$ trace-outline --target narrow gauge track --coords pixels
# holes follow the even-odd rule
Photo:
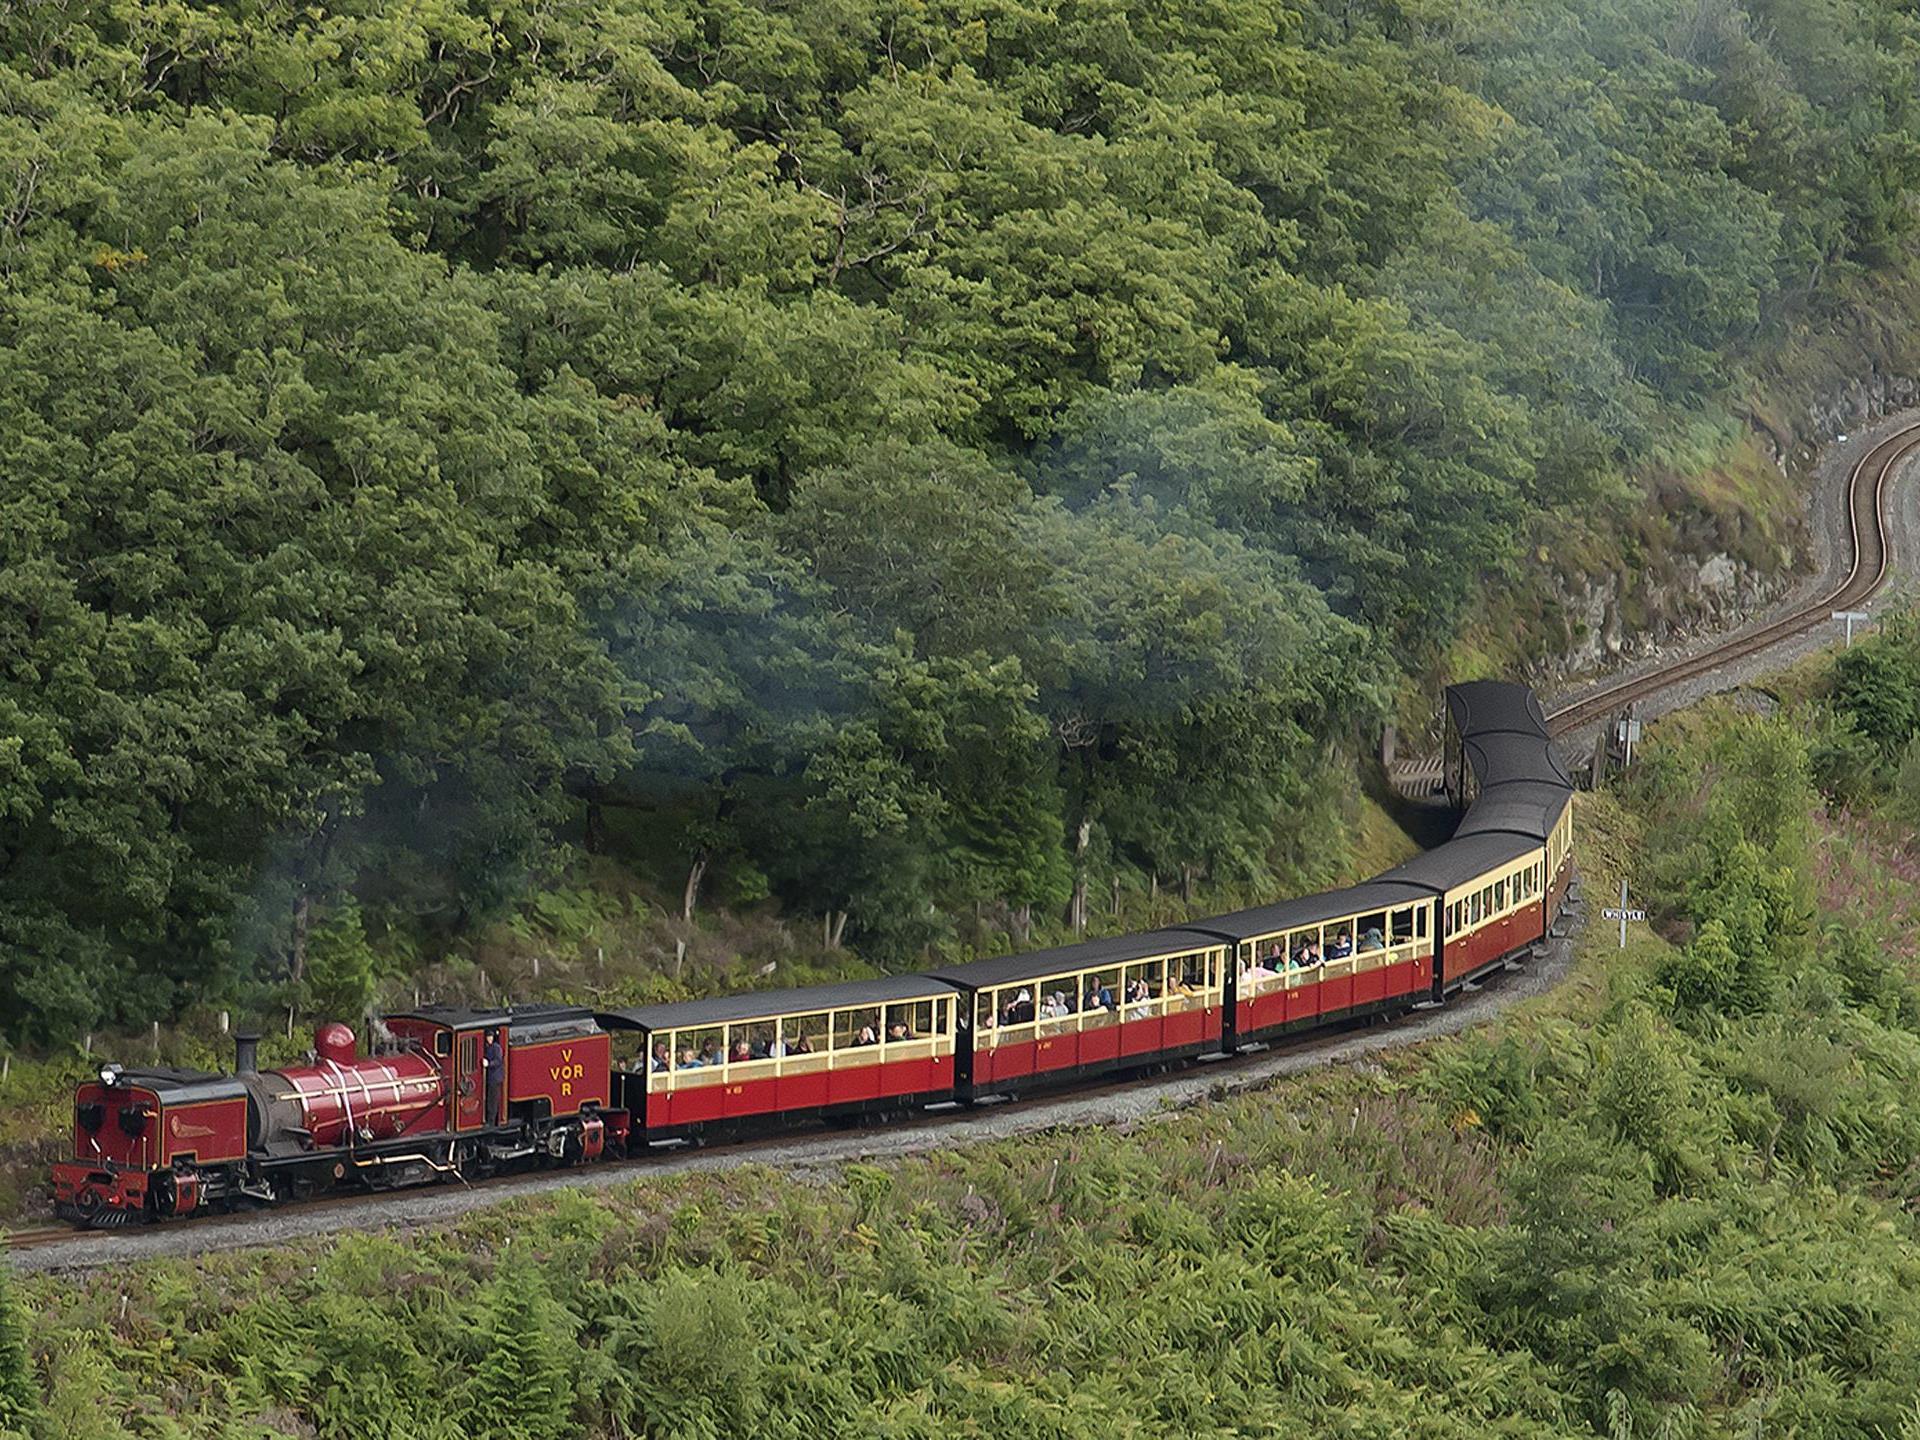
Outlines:
[[[1920,448],[1920,422],[1902,428],[1871,447],[1850,472],[1846,501],[1852,548],[1852,567],[1834,589],[1781,618],[1749,632],[1736,634],[1702,653],[1615,683],[1547,714],[1549,730],[1557,737],[1600,720],[1625,704],[1708,673],[1730,661],[1750,656],[1829,621],[1833,610],[1854,608],[1875,594],[1885,582],[1892,554],[1884,499],[1900,466]]]
[[[4,1245],[5,1250],[16,1253],[74,1240],[79,1232],[69,1226],[46,1226],[5,1232]]]

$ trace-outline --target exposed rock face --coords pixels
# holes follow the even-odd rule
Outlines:
[[[1877,419],[1893,411],[1910,407],[1920,395],[1920,382],[1910,377],[1885,375],[1875,368],[1865,376],[1847,382],[1808,407],[1806,428],[1803,437],[1822,441],[1867,421]]]
[[[1702,556],[1673,555],[1671,574],[1663,578],[1643,576],[1636,581],[1631,606],[1622,606],[1621,576],[1584,577],[1576,586],[1560,586],[1559,596],[1567,628],[1561,662],[1548,667],[1551,678],[1566,679],[1657,654],[1673,644],[1735,625],[1783,595],[1797,577],[1786,568],[1768,573],[1717,550]]]
[[[1622,575],[1589,576],[1555,585],[1566,636],[1559,661],[1546,666],[1549,679],[1565,680],[1652,656],[1701,635],[1737,627],[1781,599],[1807,570],[1810,557],[1781,552],[1774,565],[1762,568],[1717,548],[1710,535],[1675,535],[1676,547],[1658,565],[1632,577],[1630,591],[1623,595]],[[1763,449],[1784,475],[1805,472],[1823,443],[1896,411],[1920,404],[1920,380],[1874,370],[1841,385],[1811,403],[1788,435],[1757,414],[1748,419]],[[1811,511],[1813,495],[1809,484],[1806,499]]]

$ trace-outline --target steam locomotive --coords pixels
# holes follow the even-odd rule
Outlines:
[[[281,1203],[349,1184],[380,1190],[455,1176],[480,1177],[517,1164],[589,1161],[627,1146],[628,1115],[609,1106],[609,1038],[585,1007],[533,1006],[487,1011],[432,1007],[384,1018],[382,1042],[362,1056],[351,1028],[336,1022],[319,1026],[310,1063],[262,1072],[256,1064],[257,1036],[238,1037],[233,1076],[106,1065],[76,1093],[73,1159],[54,1165],[56,1213],[88,1227],[111,1227],[136,1219],[174,1217],[242,1202]]]
[[[1360,885],[1148,932],[981,961],[936,972],[618,1010],[545,1005],[479,1011],[434,1006],[385,1017],[365,1055],[347,1025],[321,1025],[308,1064],[260,1071],[253,1037],[239,1037],[234,1075],[106,1065],[76,1092],[72,1158],[53,1167],[57,1213],[84,1226],[103,1227],[304,1198],[337,1188],[385,1189],[520,1167],[588,1162],[665,1145],[804,1123],[892,1118],[1263,1048],[1286,1036],[1441,1002],[1544,940],[1566,902],[1572,869],[1572,783],[1526,687],[1486,681],[1448,687],[1444,786],[1462,814],[1452,840]]]

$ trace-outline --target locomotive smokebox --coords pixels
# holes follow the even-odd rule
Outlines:
[[[353,1030],[345,1024],[335,1021],[321,1025],[315,1033],[315,1054],[321,1058],[342,1065],[352,1065],[356,1059],[356,1040]]]
[[[256,1033],[238,1033],[235,1038],[235,1074],[246,1075],[257,1073],[257,1053],[260,1036]]]

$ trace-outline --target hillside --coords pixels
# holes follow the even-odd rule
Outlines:
[[[1795,563],[1796,502],[1744,418],[1793,445],[1805,402],[1868,358],[1902,366],[1917,165],[1913,15],[1887,0],[1665,6],[1646,0],[1527,0],[1523,4],[927,5],[654,3],[292,7],[65,0],[0,10],[0,1043],[45,1055],[114,1028],[359,1009],[377,995],[553,992],[530,956],[562,957],[575,990],[615,974],[623,993],[676,994],[779,967],[786,979],[1017,946],[1063,930],[1314,885],[1346,871],[1367,821],[1350,776],[1384,719],[1438,669],[1513,668],[1579,639],[1586,620],[1542,602],[1569,576],[1658,574],[1672,553],[1730,552],[1761,578]]]

